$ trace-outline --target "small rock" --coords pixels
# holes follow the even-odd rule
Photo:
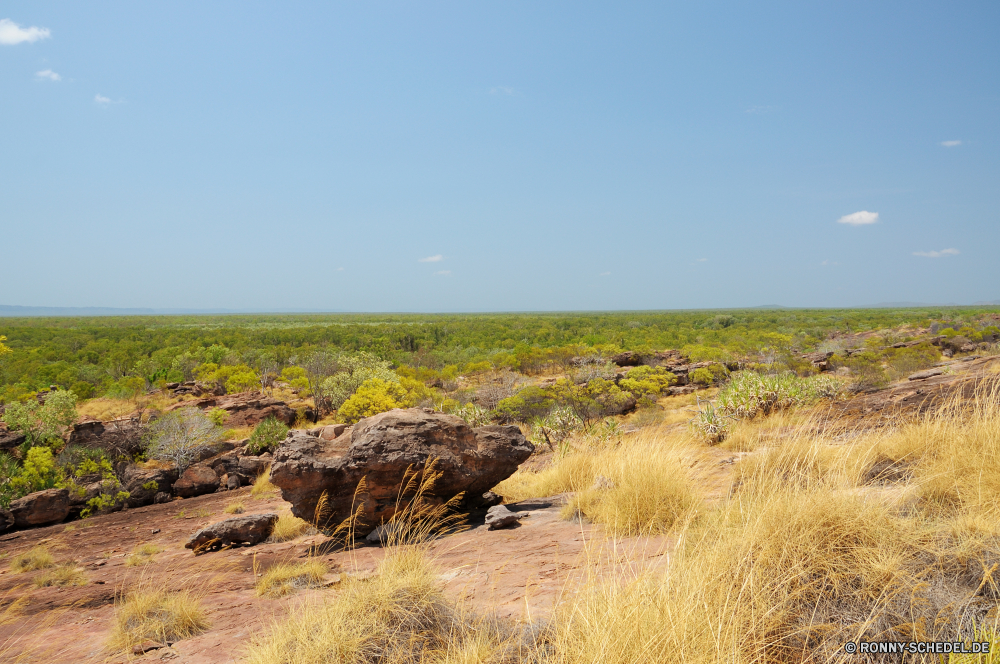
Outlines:
[[[61,522],[69,515],[70,507],[69,491],[65,488],[59,489],[53,488],[31,493],[10,503],[9,512],[13,518],[15,527],[22,528]]]
[[[944,370],[940,368],[934,368],[912,374],[908,378],[909,381],[913,381],[926,379],[935,376],[942,375],[944,372]]]
[[[229,475],[226,482],[226,486],[228,490],[234,490],[239,489],[241,484],[239,475],[234,474],[233,475]]]
[[[237,545],[252,546],[265,540],[269,537],[278,518],[276,513],[267,513],[235,517],[213,524],[196,532],[184,546],[193,550],[197,553]]]
[[[154,497],[153,504],[160,504],[167,503],[171,501],[171,494],[164,492],[157,492]]]
[[[615,488],[615,483],[609,478],[600,474],[595,477],[594,483],[592,488],[596,490],[610,490]]]
[[[482,495],[482,499],[484,506],[491,507],[502,503],[502,497],[492,491],[488,491]]]
[[[365,537],[365,541],[372,544],[385,545],[391,538],[393,534],[401,533],[402,529],[396,524],[389,523],[379,526]]]
[[[131,649],[134,655],[141,655],[153,650],[164,648],[166,644],[155,643],[157,642],[148,641],[135,646]]]
[[[512,512],[505,505],[497,505],[489,509],[486,516],[486,522],[489,530],[495,530],[509,527],[519,522],[521,516]]]
[[[173,486],[173,491],[176,495],[187,498],[214,492],[219,486],[220,482],[218,476],[212,468],[204,464],[196,463],[188,467]]]
[[[160,530],[159,528],[155,528],[151,530],[151,534],[156,534],[160,532]]]

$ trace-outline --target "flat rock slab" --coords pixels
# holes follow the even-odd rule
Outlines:
[[[274,513],[267,513],[235,517],[213,524],[196,532],[186,544],[184,548],[193,549],[197,553],[203,551],[236,545],[251,546],[264,541],[269,537],[279,516]]]
[[[919,372],[917,372],[907,377],[909,381],[921,380],[944,374],[944,370],[940,368],[934,368]]]
[[[488,509],[485,521],[489,530],[495,530],[510,527],[519,523],[522,515],[513,513],[505,505],[496,505]]]

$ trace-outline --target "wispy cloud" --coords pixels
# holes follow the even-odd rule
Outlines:
[[[419,259],[418,258],[418,262],[431,263],[438,262],[442,261],[444,257],[440,254],[435,255]]]
[[[939,251],[935,250],[929,251],[923,251],[913,252],[914,256],[933,258],[937,258],[961,254],[959,250],[954,248],[948,248]]]
[[[706,262],[709,260],[706,258],[699,258],[698,257],[697,262]]]
[[[343,267],[339,267],[335,270],[338,271],[344,271],[345,268]]]
[[[511,87],[501,86],[491,88],[490,94],[495,95],[514,95],[516,92],[514,88]]]
[[[451,276],[451,271],[449,270],[442,270],[434,272],[435,275],[447,276]]]
[[[949,140],[945,141],[941,141],[940,145],[946,147],[954,147],[958,146],[962,144],[962,140]]]
[[[837,220],[838,223],[851,225],[855,226],[875,224],[879,219],[879,215],[877,212],[860,211],[843,216]]]
[[[610,276],[611,274],[610,270],[605,272],[601,272],[598,276]]]
[[[103,96],[99,94],[96,94],[94,100],[97,103],[103,105],[111,104],[113,102],[110,98]]]
[[[827,260],[823,260],[821,264],[821,265],[826,266],[834,266],[839,265],[839,263],[835,261]]]
[[[48,28],[31,27],[23,28],[9,19],[0,19],[0,44],[7,45],[14,45],[25,42],[32,43],[36,41],[50,37],[50,32]]]
[[[61,76],[57,73],[49,69],[40,71],[36,72],[36,76],[41,79],[45,79],[53,81],[61,81]]]

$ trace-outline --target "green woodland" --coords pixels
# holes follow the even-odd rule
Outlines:
[[[398,367],[410,367],[425,382],[440,374],[470,373],[497,368],[509,368],[529,375],[541,373],[580,354],[679,349],[696,361],[772,358],[794,367],[796,355],[826,347],[835,336],[883,329],[888,337],[900,328],[951,327],[970,337],[997,322],[998,307],[906,309],[768,309],[650,312],[487,314],[372,314],[13,318],[0,318],[0,394],[0,404],[23,400],[52,385],[74,392],[80,400],[99,396],[126,397],[161,383],[210,378],[229,383],[232,391],[251,388],[261,374],[278,374],[305,363],[316,351],[351,352],[364,351]]]

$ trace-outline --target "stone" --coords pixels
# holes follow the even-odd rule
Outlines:
[[[208,526],[196,532],[184,546],[195,551],[196,553],[235,545],[250,546],[263,542],[269,537],[279,516],[274,513],[268,513],[234,517]]]
[[[345,424],[335,424],[322,427],[317,434],[320,439],[329,441],[334,440],[343,434],[349,427]]]
[[[270,480],[281,489],[283,498],[291,503],[293,515],[314,522],[318,500],[325,493],[327,497],[324,526],[333,529],[360,508],[360,517],[355,534],[363,537],[390,519],[395,512],[402,484],[408,469],[422,470],[430,459],[436,460],[436,469],[441,475],[423,497],[429,501],[440,504],[462,493],[471,498],[467,503],[475,507],[485,492],[514,473],[519,465],[535,450],[516,426],[487,426],[473,429],[461,418],[425,409],[396,409],[364,419],[354,425],[350,437],[342,435],[331,442],[296,431],[275,451]],[[363,478],[366,486],[355,495]]]
[[[198,463],[189,466],[180,476],[173,486],[173,493],[179,497],[187,498],[214,492],[220,487],[220,481],[218,476],[212,468],[204,464]]]
[[[907,377],[909,381],[921,380],[940,375],[944,374],[944,370],[940,368],[935,368],[923,371],[917,372]]]
[[[226,487],[229,490],[234,490],[239,489],[241,485],[241,481],[239,476],[235,474],[227,476]]]
[[[384,545],[389,542],[393,534],[402,530],[398,527],[394,527],[394,524],[384,524],[379,526],[365,537],[365,541],[371,544]]]
[[[486,507],[490,507],[501,504],[503,500],[501,496],[497,494],[492,491],[487,491],[482,495],[482,499],[481,503]]]
[[[10,431],[5,423],[0,420],[0,450],[14,450],[26,441],[26,435],[16,431]]]
[[[62,521],[69,515],[71,503],[68,490],[64,488],[60,489],[53,488],[29,494],[10,503],[9,511],[13,515],[15,527],[20,528],[58,523]]]
[[[159,492],[155,494],[153,504],[162,504],[170,502],[172,498],[171,494],[166,492]]]
[[[246,483],[250,483],[263,473],[264,473],[271,462],[271,457],[253,456],[245,456],[239,458],[236,472],[243,478]]]
[[[170,466],[163,468],[154,467],[148,468],[143,466],[131,465],[125,469],[122,485],[124,490],[129,492],[130,496],[126,503],[129,507],[136,507],[153,504],[158,493],[166,493],[170,496],[171,486],[178,480],[178,471],[176,467]]]
[[[509,527],[519,523],[521,516],[512,512],[505,505],[497,505],[488,510],[485,521],[489,530],[495,530]]]
[[[612,356],[611,361],[618,366],[637,366],[642,363],[643,357],[641,354],[634,351],[625,351],[623,352]]]

